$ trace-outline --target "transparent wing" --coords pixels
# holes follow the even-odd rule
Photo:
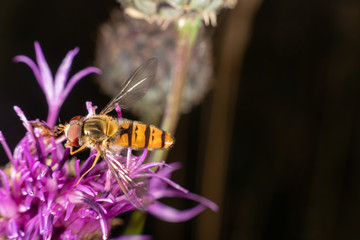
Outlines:
[[[135,71],[125,83],[122,87],[120,91],[105,107],[99,114],[105,114],[113,110],[117,105],[122,108],[128,108],[138,100],[142,98],[150,87],[155,75],[157,66],[157,59],[151,58],[135,70]]]
[[[114,157],[110,152],[105,149],[101,149],[101,153],[102,157],[109,167],[114,177],[115,177],[120,188],[128,200],[138,209],[142,211],[146,210],[149,204],[149,201],[147,197],[148,189],[148,182],[144,179],[139,179],[133,180],[129,175],[127,169],[118,161]]]

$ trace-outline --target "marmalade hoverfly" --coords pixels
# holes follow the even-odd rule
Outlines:
[[[89,117],[85,117],[77,116],[71,119],[69,123],[65,125],[59,125],[58,130],[59,133],[64,132],[67,140],[65,146],[70,149],[71,156],[86,148],[97,150],[97,154],[91,167],[81,176],[76,185],[80,182],[82,178],[93,169],[101,156],[106,162],[124,194],[135,207],[141,210],[146,209],[146,203],[142,196],[138,196],[137,191],[141,184],[134,182],[128,175],[127,169],[119,162],[115,159],[114,154],[116,149],[124,147],[130,147],[135,149],[144,148],[151,150],[154,149],[166,149],[172,146],[174,142],[173,138],[166,132],[154,126],[135,121],[128,120],[120,118],[114,118],[105,114],[114,110],[116,106],[123,108],[127,108],[143,97],[149,88],[155,75],[157,64],[157,60],[154,57],[140,66],[123,85],[120,91],[105,107],[100,113]],[[73,147],[79,147],[77,150],[73,151]]]

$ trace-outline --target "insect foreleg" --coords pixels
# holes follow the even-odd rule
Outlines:
[[[83,150],[86,146],[84,145],[82,146],[76,150],[74,151],[73,152],[73,148],[74,147],[70,146],[70,154],[73,155]]]
[[[100,155],[100,151],[98,151],[93,163],[91,167],[83,174],[82,175],[78,181],[77,182],[74,188],[77,186],[84,176],[88,173],[94,168],[96,164],[99,159]]]

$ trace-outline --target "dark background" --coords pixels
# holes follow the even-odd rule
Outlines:
[[[161,222],[149,216],[146,229],[156,239],[239,239],[245,240],[288,239],[323,239],[360,239],[360,176],[360,120],[359,90],[360,69],[360,5],[358,1],[345,0],[341,1],[301,0],[252,1],[240,0],[236,9],[223,11],[220,16],[218,27],[213,35],[216,78],[213,89],[206,98],[203,104],[181,118],[176,136],[177,142],[169,157],[169,162],[182,161],[184,167],[176,177],[177,181],[193,192],[200,193],[219,204],[219,214],[208,210],[188,223],[174,224]],[[113,0],[41,1],[28,1],[14,0],[0,3],[0,128],[12,150],[24,134],[20,121],[12,109],[14,105],[20,106],[29,119],[46,119],[47,107],[45,98],[28,67],[21,63],[12,63],[14,55],[22,54],[34,58],[33,42],[38,39],[52,71],[56,69],[67,52],[77,46],[81,48],[73,63],[73,73],[93,63],[98,25],[107,20],[110,10],[118,5]],[[84,102],[90,100],[103,107],[110,98],[102,94],[93,75],[85,78],[75,87],[62,107],[60,115],[62,123],[75,115],[86,113]],[[1,163],[6,163],[7,157],[0,151]]]

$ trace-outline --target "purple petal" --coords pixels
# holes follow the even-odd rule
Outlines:
[[[48,125],[52,128],[55,124],[57,120],[57,119],[60,109],[62,102],[59,105],[57,99],[50,99],[52,100],[48,101],[48,116],[46,121]]]
[[[34,197],[33,197],[29,195],[28,194],[25,198],[24,204],[23,208],[24,206],[24,210],[26,210],[26,211],[30,209],[32,201],[33,201]]]
[[[10,161],[14,164],[14,160],[10,149],[1,131],[0,132],[0,141],[6,154]]]
[[[117,105],[115,109],[118,115],[118,118],[121,119],[122,117],[122,115],[121,108],[118,106]]]
[[[45,88],[43,82],[42,75],[41,77],[40,71],[38,67],[34,61],[28,57],[23,55],[19,55],[15,57],[14,56],[14,61],[17,62],[22,62],[29,66],[33,72],[34,75],[39,84],[42,89],[44,93],[46,93]],[[48,98],[48,96],[45,97]]]
[[[152,237],[149,235],[127,235],[123,236],[115,238],[111,238],[110,240],[152,240]]]
[[[138,157],[138,161],[135,161],[134,169],[135,168],[139,168],[143,162],[144,162],[148,152],[148,149],[145,148],[143,151],[143,153]]]
[[[0,169],[0,179],[1,177],[0,184],[0,196],[8,196],[10,192],[9,191],[9,183],[8,178],[4,172]]]
[[[27,222],[25,226],[25,235],[30,237],[31,234],[33,234],[33,237],[29,239],[38,239],[37,237],[39,229],[39,215],[35,215],[33,218],[28,221]]]
[[[114,202],[112,199],[99,197],[100,198],[96,198],[96,202],[105,202],[113,204]]]
[[[79,48],[75,48],[74,50],[68,52],[68,53],[61,64],[56,73],[55,78],[55,96],[59,96],[63,90],[65,86],[66,80],[68,76],[71,66],[73,59],[79,51]]]
[[[203,197],[196,194],[190,192],[188,193],[184,193],[180,191],[170,189],[166,189],[164,190],[158,190],[156,193],[155,192],[153,197],[156,199],[168,197],[180,197],[195,201],[207,207],[216,212],[217,210],[218,212],[218,206],[213,202]]]
[[[87,194],[88,195],[92,197],[96,196],[97,194],[98,193],[91,188],[85,185],[79,184],[76,186],[76,190],[80,191]]]
[[[18,227],[18,225],[14,219],[11,219],[9,222],[8,227],[7,225],[8,230],[7,228],[8,234],[7,232],[7,237],[11,239],[21,239],[21,238],[24,234],[22,233]]]
[[[184,192],[182,193],[188,194],[189,192],[189,191],[178,184],[169,179],[159,175],[151,173],[147,174],[138,174],[137,177],[152,177],[152,182],[154,178],[158,178],[160,179],[169,185],[178,190]],[[155,193],[157,188],[154,188],[152,185],[150,188],[155,190],[154,191]]]
[[[11,196],[10,197],[9,186],[9,182],[7,177],[5,173],[1,170],[0,171],[0,177],[1,179],[0,184],[1,182],[0,191],[0,203],[1,201],[0,208],[0,216],[7,218],[11,218],[14,217],[17,212],[17,206],[15,202]]]
[[[51,161],[52,159],[51,163],[51,167],[54,166],[55,163],[59,163],[59,160],[57,152],[57,146],[55,142],[55,140],[52,136],[51,141],[52,148],[51,151],[51,157],[52,157]]]
[[[156,174],[157,176],[161,176],[163,178],[170,178],[172,172],[180,168],[181,166],[181,164],[176,162],[168,165],[167,166],[169,167],[161,168]],[[163,182],[161,178],[153,178],[150,182],[149,188],[156,189],[160,189],[164,188],[165,185],[164,180]]]
[[[89,74],[94,73],[101,74],[101,70],[95,67],[88,67],[84,69],[75,74],[69,81],[63,92],[59,96],[59,102],[63,102],[71,90],[79,80]]]
[[[104,190],[108,192],[108,190],[109,192],[112,186],[112,174],[110,168],[108,168],[108,169],[105,176],[105,183]]]
[[[85,204],[90,205],[88,206],[98,214],[99,220],[103,235],[102,236],[104,240],[106,240],[108,236],[108,232],[107,223],[105,218],[104,213],[98,204],[91,199],[86,197],[83,197],[83,200]]]
[[[149,163],[143,164],[137,167],[137,169],[133,171],[133,174],[141,173],[142,172],[146,172],[150,170],[155,167],[160,168],[165,167],[163,166],[170,167],[169,165],[164,162],[151,162]],[[154,174],[156,174],[155,172]]]
[[[52,235],[53,230],[53,226],[54,216],[53,214],[49,214],[48,219],[47,217],[46,224],[44,229],[43,238],[45,240],[50,240]]]
[[[75,164],[74,168],[75,167],[76,176],[80,176],[81,175],[80,172],[80,160],[78,159],[76,160],[74,166]]]
[[[86,101],[86,107],[88,111],[88,115],[86,116],[87,118],[92,116],[96,114],[96,112],[95,112],[97,108],[97,106],[92,106],[92,102],[90,101]]]
[[[68,230],[61,234],[60,239],[61,240],[76,240],[77,238],[75,234],[74,236],[71,232],[71,231]]]
[[[13,107],[15,111],[19,117],[26,129],[29,133],[32,133],[32,129],[31,125],[27,119],[23,112],[18,106],[15,106]],[[35,137],[33,137],[34,142],[35,141]]]
[[[17,213],[17,205],[15,201],[9,196],[0,196],[0,203],[1,201],[0,208],[0,214],[2,218],[10,219],[15,217]]]
[[[125,200],[119,201],[117,202],[115,206],[113,206],[109,209],[107,217],[112,218],[122,214],[123,213],[131,211],[136,209],[127,199],[123,199]]]
[[[49,96],[48,97],[49,102],[53,101],[54,93],[54,87],[53,78],[51,72],[44,56],[41,48],[39,42],[36,41],[34,44],[35,48],[36,57],[40,72],[45,95]]]
[[[70,217],[74,209],[75,205],[74,203],[69,203],[66,208],[66,211],[64,220],[67,221]]]
[[[186,221],[194,217],[204,210],[206,206],[200,205],[198,205],[190,209],[185,210],[181,210],[181,211],[171,207],[165,205],[157,201],[149,206],[147,212],[165,221],[172,222],[179,222]]]

